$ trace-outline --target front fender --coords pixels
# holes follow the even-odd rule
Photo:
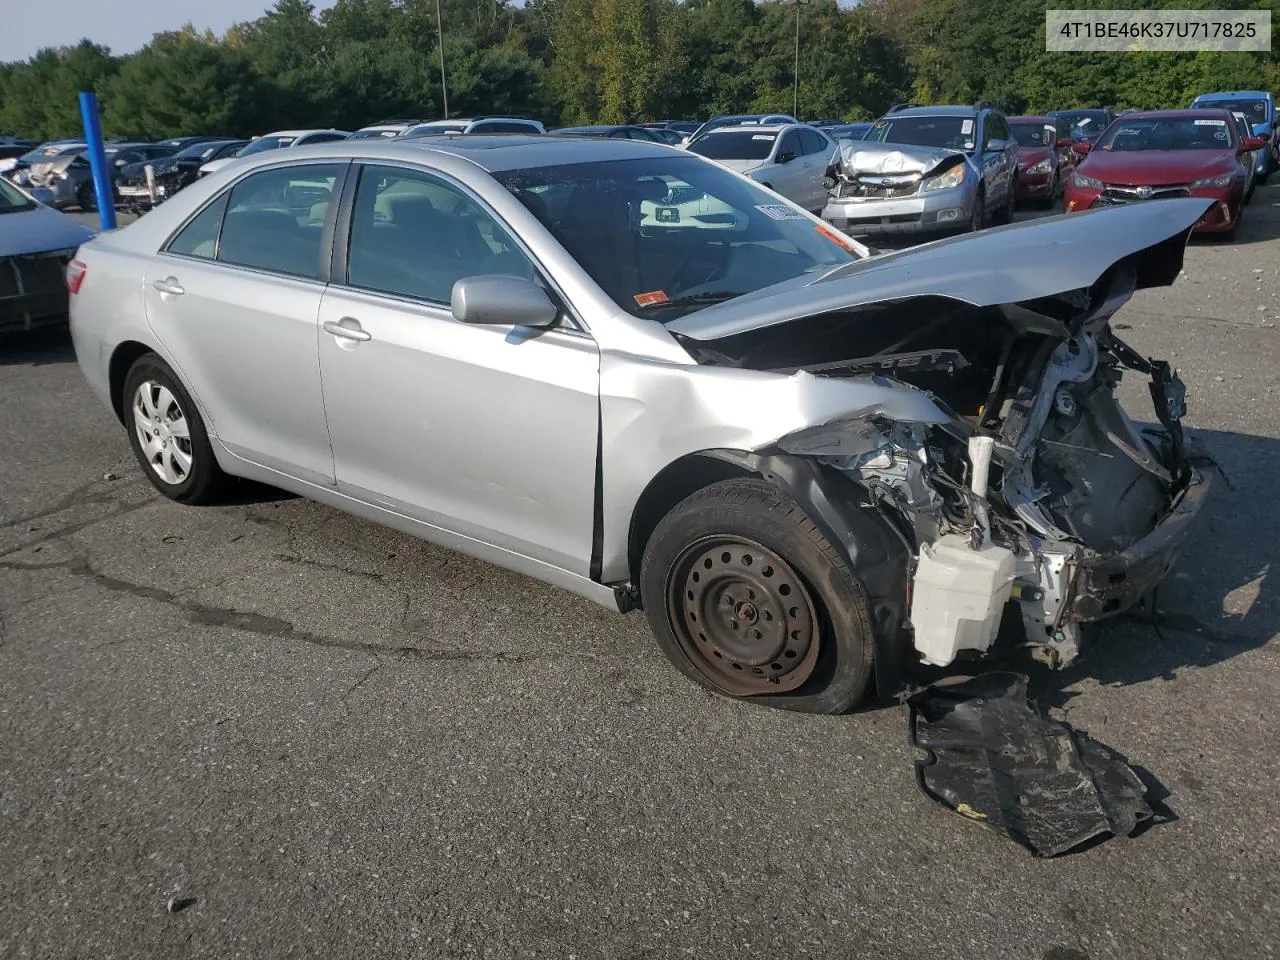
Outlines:
[[[727,462],[772,484],[797,503],[837,551],[865,589],[873,633],[875,678],[880,698],[890,697],[901,689],[906,661],[912,647],[906,633],[908,573],[911,554],[904,536],[851,479],[809,457],[779,453],[754,453],[730,450],[708,450],[701,455]]]

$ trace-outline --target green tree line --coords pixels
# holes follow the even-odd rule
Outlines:
[[[442,24],[437,23],[436,0],[341,0],[319,12],[306,0],[280,0],[257,20],[235,25],[220,37],[191,29],[159,34],[135,53],[118,56],[87,38],[73,48],[41,50],[24,62],[0,64],[0,133],[46,138],[80,133],[76,91],[97,91],[108,135],[158,137],[200,132],[251,135],[282,127],[332,126],[351,129],[385,117],[435,118],[442,115],[439,27],[443,26],[450,115],[509,114],[537,117],[551,124],[705,117],[716,113],[792,110],[797,9],[799,13],[798,109],[803,118],[870,119],[902,99],[933,103],[991,100],[1012,113],[1075,106],[1177,106],[1206,89],[1280,89],[1280,0],[1236,0],[1235,5],[1272,10],[1272,53],[1045,53],[1044,0],[866,0],[851,6],[828,0],[690,0],[529,0],[521,7],[507,0],[440,0]],[[1091,0],[1091,7],[1212,6],[1207,0]]]

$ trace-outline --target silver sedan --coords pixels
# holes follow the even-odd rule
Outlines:
[[[1063,666],[1078,653],[1081,626],[1128,608],[1168,571],[1204,497],[1209,477],[1180,424],[1184,395],[1176,374],[1123,345],[1108,320],[1137,287],[1171,283],[1204,201],[1170,201],[1011,227],[878,258],[804,211],[742,176],[684,151],[636,142],[511,136],[339,142],[240,159],[207,177],[135,224],[87,243],[69,269],[74,343],[83,374],[123,424],[143,472],[163,495],[188,504],[215,501],[233,476],[263,481],[558,585],[622,611],[643,607],[663,651],[683,673],[716,692],[800,710],[837,713],[860,701],[873,679],[889,696],[914,666],[989,652],[1003,621],[1040,659]],[[1160,427],[1137,428],[1118,407],[1113,388],[1125,370],[1150,379]]]

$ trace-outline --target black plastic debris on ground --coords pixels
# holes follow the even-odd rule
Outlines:
[[[916,759],[917,784],[928,798],[1021,844],[1038,856],[1049,857],[1064,853],[1095,837],[1110,834],[1129,836],[1139,824],[1153,815],[1143,782],[1119,755],[1106,746],[1060,722],[1043,717],[1027,697],[1027,677],[1015,673],[995,672],[972,678],[948,678],[908,697],[911,743],[927,754]]]

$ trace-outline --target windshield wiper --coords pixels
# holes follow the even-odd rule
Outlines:
[[[700,305],[708,305],[723,302],[743,295],[746,291],[710,291],[641,305],[641,310],[657,310],[678,307]]]

